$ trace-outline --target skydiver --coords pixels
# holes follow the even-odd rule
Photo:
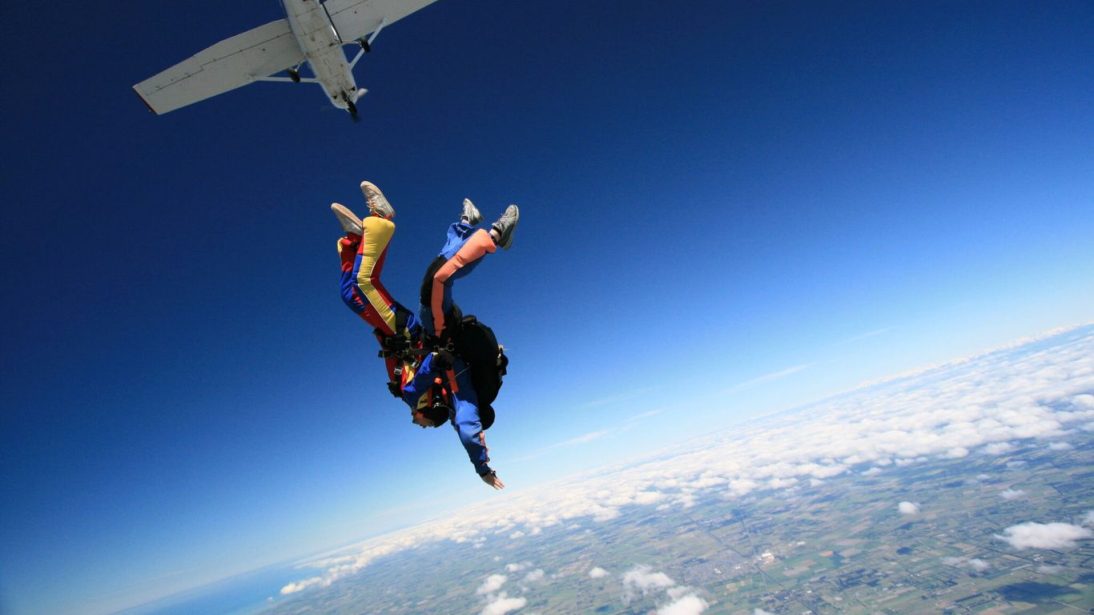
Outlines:
[[[334,202],[331,207],[346,234],[337,244],[341,262],[341,296],[346,305],[372,326],[382,348],[404,347],[416,340],[424,340],[425,346],[442,350],[426,354],[418,362],[409,354],[384,353],[390,390],[410,407],[412,422],[422,427],[438,427],[446,422],[452,424],[480,478],[495,489],[504,489],[504,484],[488,464],[489,460],[476,390],[471,381],[468,366],[463,359],[444,350],[446,334],[456,318],[452,294],[452,282],[469,274],[487,254],[510,247],[519,218],[519,207],[511,204],[489,231],[475,227],[483,218],[470,199],[464,199],[460,220],[448,227],[444,246],[430,266],[422,286],[418,315],[414,314],[393,299],[380,281],[389,243],[394,233],[394,210],[379,188],[365,180],[361,186],[370,214],[361,220],[349,208]],[[438,403],[438,392],[448,404]]]

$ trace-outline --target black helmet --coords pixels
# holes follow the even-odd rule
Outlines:
[[[481,428],[484,431],[488,429],[493,425],[495,418],[495,414],[494,410],[490,404],[483,404],[479,409]]]
[[[449,421],[452,414],[452,410],[443,395],[434,395],[432,404],[428,407],[421,409],[423,416],[432,422],[434,427],[438,427]]]

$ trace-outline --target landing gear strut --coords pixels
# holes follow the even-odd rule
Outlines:
[[[358,111],[354,101],[350,98],[348,94],[344,93],[342,95],[342,100],[346,103],[347,109],[353,120],[356,121],[358,120]]]

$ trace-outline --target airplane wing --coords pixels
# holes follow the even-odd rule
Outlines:
[[[348,44],[427,6],[436,0],[328,0],[323,4],[339,36],[344,43]]]
[[[280,19],[221,41],[186,60],[132,87],[156,114],[162,114],[248,84],[301,63],[305,57],[290,29],[286,19]],[[400,4],[397,0],[389,4]]]

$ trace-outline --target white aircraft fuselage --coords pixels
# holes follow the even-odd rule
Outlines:
[[[434,0],[280,0],[286,16],[222,40],[132,87],[152,112],[162,114],[256,82],[314,83],[320,85],[331,104],[357,118],[357,103],[366,90],[358,87],[353,74],[354,67],[372,45],[383,28],[431,4]],[[347,61],[344,45],[358,46],[356,56]],[[312,75],[301,76],[300,67],[309,64]]]
[[[349,63],[342,48],[343,43],[325,8],[316,0],[282,0],[290,28],[314,74],[316,79],[327,95],[333,105],[341,109],[348,109],[363,92],[359,92]]]

